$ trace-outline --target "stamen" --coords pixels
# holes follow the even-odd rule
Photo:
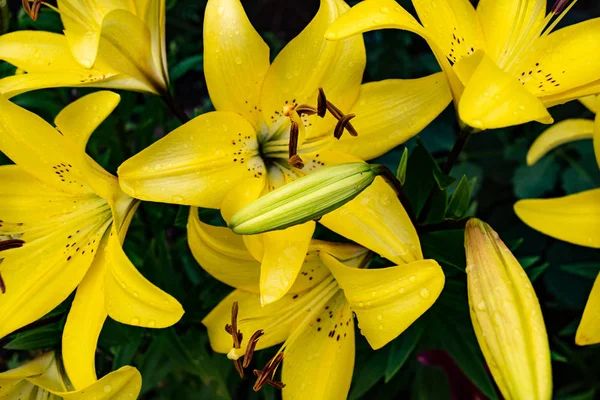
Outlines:
[[[334,130],[334,137],[339,140],[343,134],[344,130],[348,128],[349,127],[351,127],[351,131],[349,128],[349,133],[353,136],[357,136],[357,134],[354,128],[350,125],[349,121],[356,116],[354,115],[356,114],[348,114],[341,118],[336,125],[335,129]]]
[[[268,362],[262,370],[254,370],[255,377],[257,375],[257,380],[252,389],[257,392],[266,384],[270,385],[277,388],[282,388],[286,386],[283,382],[275,381],[273,378],[276,371],[278,367],[281,363],[284,356],[284,352],[279,352],[273,359]]]
[[[22,240],[18,239],[10,239],[8,240],[0,241],[0,252],[2,251],[19,248],[21,247],[26,243]],[[6,288],[5,283],[2,277],[1,272],[0,274],[0,290],[2,294],[6,294]],[[0,262],[2,261],[1,259]]]
[[[319,93],[317,101],[317,114],[319,117],[324,118],[327,110],[326,104],[327,106],[327,101],[323,88],[319,88]]]
[[[236,349],[240,349],[243,338],[243,334],[237,328],[237,319],[239,308],[238,303],[234,302],[232,306],[231,319],[231,324],[227,324],[225,327],[225,331],[232,336],[233,340],[233,347]],[[234,365],[239,374],[241,378],[244,378],[244,374],[241,361],[238,359],[234,361]]]
[[[300,116],[305,115],[312,115],[317,114],[318,110],[314,107],[306,104],[304,104],[297,106],[296,109],[295,109]]]
[[[34,21],[36,21],[38,17],[40,8],[42,4],[46,4],[41,0],[22,0],[22,5],[25,11],[30,18]],[[28,3],[32,2],[33,4],[31,5]]]
[[[263,330],[258,330],[250,338],[246,352],[244,355],[243,368],[248,368],[249,365],[253,357],[254,352],[259,339],[261,337],[265,334]]]
[[[294,120],[290,118],[291,127],[290,128],[290,134],[288,152],[289,158],[288,162],[290,165],[300,169],[304,167],[302,160],[297,154],[299,138],[299,124]]]
[[[554,15],[561,13],[570,0],[556,0],[551,10],[551,13],[556,14]]]

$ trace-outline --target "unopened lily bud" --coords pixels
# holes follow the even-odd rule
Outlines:
[[[551,398],[552,390],[551,363],[548,339],[538,299],[525,272],[517,260],[492,228],[484,222],[477,219],[471,219],[467,224],[465,232],[465,241],[467,265],[468,294],[472,321],[478,342],[492,374],[502,394],[507,400],[516,399],[546,400]]]
[[[345,204],[354,198],[370,185],[378,174],[380,166],[357,162],[326,167],[300,178],[269,193],[241,209],[230,218],[229,225],[232,230],[239,234],[256,234],[274,230],[278,230],[319,218]]]

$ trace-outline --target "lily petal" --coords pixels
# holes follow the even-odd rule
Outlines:
[[[463,86],[453,70],[448,60],[446,52],[431,34],[420,25],[414,17],[393,0],[370,0],[361,2],[345,13],[326,30],[326,38],[330,40],[341,40],[365,32],[380,29],[400,29],[415,33],[427,41],[446,76],[454,98],[457,103],[463,91]]]
[[[445,281],[445,277],[439,264],[433,260],[421,260],[398,266],[387,268],[365,270],[347,267],[332,257],[326,254],[321,254],[322,259],[334,276],[339,285],[344,291],[345,296],[357,316],[361,332],[374,349],[379,349],[398,336],[434,304],[442,290]]]
[[[600,189],[595,189],[576,194],[552,199],[531,199],[518,201],[514,206],[515,212],[520,219],[532,228],[552,237],[571,243],[587,247],[600,248]]]
[[[86,151],[86,146],[90,137],[100,124],[109,116],[119,103],[120,95],[107,91],[99,91],[85,96],[68,105],[55,117],[55,124],[60,132],[72,141],[76,151],[73,156],[77,159],[77,165],[81,167],[86,180],[99,196],[108,200],[113,198],[116,192],[120,191],[116,178],[100,167],[96,168],[94,163],[90,164]]]
[[[598,100],[598,96],[596,95],[591,95],[579,99],[580,102],[587,108],[592,112],[596,114],[600,111],[599,106],[600,108],[600,104]]]
[[[0,94],[0,150],[29,173],[47,184],[65,192],[76,193],[90,193],[91,191],[84,177],[83,168],[78,165],[77,152],[72,143],[40,117],[14,104]]]
[[[592,138],[594,130],[594,121],[582,119],[571,119],[562,121],[553,125],[538,136],[530,148],[527,155],[527,165],[532,165],[549,152],[562,145],[573,141]]]
[[[258,106],[261,87],[270,65],[269,48],[250,22],[239,0],[210,0],[207,5],[204,20],[204,68],[207,85],[212,102],[217,110],[238,112],[255,126],[260,112],[256,106]]]
[[[381,177],[377,177],[372,184],[354,199],[343,206],[323,216],[319,222],[328,228],[349,239],[371,250],[396,263],[401,264],[423,258],[418,236],[404,208],[398,199],[394,191]],[[327,151],[319,154],[315,159],[327,165],[360,161],[348,154],[331,151]],[[308,162],[310,157],[305,157]]]
[[[253,333],[260,329],[265,330],[265,335],[257,342],[257,349],[263,349],[283,342],[290,334],[295,318],[281,320],[279,311],[293,309],[293,304],[298,301],[291,295],[285,296],[276,303],[265,306],[261,306],[259,294],[235,290],[223,300],[203,319],[202,324],[207,327],[211,346],[214,351],[220,353],[228,353],[233,346],[232,337],[225,330],[225,325],[231,323],[231,312],[233,303],[237,302],[239,307],[238,328],[242,333],[244,338],[250,338]],[[247,346],[247,340],[242,342],[242,351]]]
[[[42,375],[53,361],[55,356],[53,352],[49,352],[35,358],[35,359],[24,364],[19,367],[0,373],[0,387],[1,389],[0,394],[4,394],[4,389],[10,389],[5,386],[22,379],[34,376]]]
[[[323,88],[329,100],[343,111],[348,111],[358,96],[366,60],[366,56],[363,39],[359,36],[337,43],[325,41],[324,35],[327,27],[349,8],[342,0],[321,0],[319,10],[314,18],[304,30],[286,46],[277,57],[268,71],[263,84],[260,103],[264,119],[268,123],[280,123],[282,107],[287,103],[315,104],[319,86]],[[317,136],[332,129],[336,122],[333,117],[329,116],[320,122],[315,119],[310,135]]]
[[[385,153],[416,135],[443,111],[452,99],[446,78],[442,72],[418,79],[404,80],[389,80],[364,84],[361,89],[359,97],[350,112],[357,116],[351,121],[360,136],[355,137],[348,135],[343,135],[341,140],[334,142],[333,149],[351,154],[364,160],[372,159]]]
[[[262,176],[257,179],[248,179],[241,182],[234,187],[224,198],[220,206],[221,214],[224,220],[228,223],[231,218],[238,210],[259,198],[265,187],[266,179]],[[262,256],[257,258],[259,259],[263,257]]]
[[[554,93],[550,95],[545,96],[541,96],[540,99],[547,107],[551,107],[557,105],[563,104],[569,101],[576,100],[586,96],[595,95],[600,92],[600,79],[596,80],[596,81],[568,90]]]
[[[260,264],[248,251],[241,236],[235,234],[228,228],[211,226],[200,221],[197,208],[191,208],[188,223],[188,244],[195,258],[205,271],[218,280],[236,288],[255,293],[259,293],[260,269]]]
[[[518,21],[528,21],[531,17],[536,23],[540,23],[545,16],[546,8],[546,0],[506,0],[502,1],[490,0],[480,0],[477,6],[477,16],[481,23],[486,42],[486,52],[494,61],[498,61],[502,55],[512,50],[517,41],[522,35],[527,23],[522,24],[517,28]],[[531,15],[535,12],[535,16]]]
[[[145,7],[140,5],[136,6],[138,10],[137,15],[142,17],[150,31],[151,39],[152,53],[155,71],[160,71],[160,75],[168,87],[169,81],[167,59],[166,32],[166,9],[165,0],[142,0],[147,3]]]
[[[472,76],[464,92],[459,104],[459,115],[462,121],[472,127],[479,129],[492,129],[522,124],[534,120],[544,123],[551,123],[553,120],[543,104],[522,85],[519,81],[503,71],[487,56],[483,56],[482,60]]]
[[[118,9],[108,13],[104,18],[102,24],[102,37],[99,50],[105,60],[109,60],[111,66],[115,69],[144,83],[156,94],[161,94],[167,90],[167,83],[161,70],[156,70],[152,56],[151,35],[149,30],[145,23],[129,11]]]
[[[142,383],[142,379],[141,375],[137,369],[129,366],[126,366],[105,376],[90,386],[73,392],[53,392],[66,400],[86,400],[92,398],[99,400],[137,398],[140,392]]]
[[[593,142],[596,159],[597,162],[600,169],[600,113],[596,115],[595,122],[595,130],[593,136]]]
[[[577,345],[588,345],[600,343],[600,273],[596,279],[585,308],[582,319],[577,330],[575,341]]]
[[[600,48],[600,18],[596,18],[562,28],[537,41],[531,50],[513,68],[519,75],[524,74],[524,87],[534,95],[540,97],[553,95],[560,98],[562,92],[567,92],[600,80],[600,71],[597,67],[600,63],[600,53],[589,50]],[[565,101],[571,100],[565,97]]]
[[[297,339],[288,345],[284,351],[284,358],[282,372],[282,380],[285,385],[282,394],[286,399],[347,399],[353,372],[355,352],[354,324],[350,307],[342,293],[338,292],[326,305],[327,309],[323,309],[320,314],[316,315],[318,322],[307,324],[298,335]]]
[[[95,383],[97,379],[95,364],[95,357],[98,339],[104,323],[108,315],[105,306],[104,282],[107,269],[107,261],[105,247],[108,238],[105,233],[101,251],[99,251],[86,275],[79,285],[75,297],[68,315],[62,338],[62,354],[64,366],[71,383],[75,389],[82,389]]]
[[[303,224],[298,225],[279,231],[268,232],[262,235],[264,248],[264,253],[261,262],[260,286],[261,300],[261,304],[264,305],[270,304],[282,298],[290,289],[294,283],[302,267],[316,225],[314,220]]]
[[[251,124],[238,114],[230,112],[213,112],[199,116],[177,129],[121,165],[119,169],[120,184],[124,192],[138,199],[211,208],[218,208],[226,194],[240,182],[255,177],[260,172],[264,174],[264,164],[258,153],[258,145],[255,131]]]
[[[5,258],[0,266],[7,291],[0,296],[0,338],[36,320],[49,312],[67,298],[75,289],[85,275],[93,260],[101,238],[110,223],[110,210],[104,201],[100,200],[100,204],[91,203],[68,215],[56,217],[37,230],[27,231],[24,224],[25,233],[19,238],[25,242],[23,247],[4,254]],[[63,202],[64,207],[73,206],[72,198],[66,197]]]
[[[180,303],[174,298],[149,282],[133,265],[124,252],[119,241],[118,235],[113,229],[106,248],[109,265],[109,269],[105,276],[105,305],[110,317],[122,323],[151,328],[162,328],[170,326],[179,321],[184,312]]]
[[[451,59],[455,62],[464,56],[471,54],[475,51],[484,48],[485,44],[483,40],[484,36],[474,8],[469,0],[443,0],[434,2],[427,0],[413,0],[413,4],[423,25],[432,39],[442,51],[443,54]]]

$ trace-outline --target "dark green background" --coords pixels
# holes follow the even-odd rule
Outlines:
[[[575,347],[574,334],[593,280],[600,269],[600,252],[552,240],[526,227],[516,218],[511,206],[519,198],[554,197],[600,186],[600,176],[589,140],[564,146],[528,169],[524,157],[534,138],[544,129],[541,124],[534,123],[513,128],[486,132],[474,136],[451,174],[458,180],[465,174],[470,183],[471,203],[462,202],[459,208],[490,223],[516,254],[531,277],[542,307],[552,350],[555,399],[593,399],[600,390],[600,346]],[[197,399],[201,398],[274,399],[279,395],[270,387],[255,395],[250,380],[240,380],[225,356],[212,354],[201,320],[231,289],[209,277],[196,263],[187,246],[185,228],[188,210],[184,207],[143,203],[133,222],[125,246],[128,255],[146,277],[173,295],[185,306],[186,314],[176,327],[162,331],[129,327],[109,321],[102,332],[97,357],[99,376],[126,364],[135,365],[143,374],[142,399]],[[448,230],[421,234],[425,257],[436,258],[444,267],[448,282],[438,302],[404,334],[380,351],[373,352],[363,338],[357,335],[357,359],[350,399],[385,398],[450,399],[448,382],[441,370],[419,364],[415,355],[429,349],[445,349],[483,392],[493,398],[495,391],[474,337],[468,313],[462,230]],[[123,92],[120,106],[92,137],[87,152],[114,174],[119,164],[179,125],[158,97]],[[167,0],[167,29],[169,66],[174,95],[190,116],[212,110],[202,71],[202,28],[205,0]],[[420,134],[420,145],[413,139],[406,146],[410,151],[405,188],[417,209],[423,202],[422,194],[435,190],[433,206],[421,219],[433,223],[444,219],[444,204],[456,189],[456,183],[442,191],[436,183],[430,156],[442,163],[454,142],[456,127],[454,110],[450,107]],[[365,34],[369,60],[364,82],[393,78],[418,78],[440,70],[424,41],[414,35],[398,31],[381,31]],[[249,0],[242,1],[252,22],[272,48],[272,57],[307,24],[318,8],[318,1]],[[71,298],[44,319],[0,341],[0,371],[11,368],[44,349],[59,349],[61,331]],[[61,108],[91,90],[83,89],[55,89],[21,95],[13,100],[51,121]],[[8,30],[37,29],[61,32],[60,17],[45,7],[35,24],[19,9],[20,1],[9,0],[12,10]],[[580,0],[564,21],[568,24],[600,16],[600,6],[596,0]],[[568,118],[592,118],[592,114],[576,102],[551,109],[556,121]],[[401,146],[378,160],[396,170],[405,147]],[[0,77],[14,73],[14,67],[0,62]],[[259,352],[259,362],[267,361],[274,351]],[[202,209],[202,218],[213,219],[215,212]],[[328,232],[321,231],[324,238],[336,238]],[[400,1],[410,11],[410,2]],[[0,162],[8,162],[0,153]]]

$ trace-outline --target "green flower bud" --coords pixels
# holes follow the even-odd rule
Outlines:
[[[380,172],[381,166],[357,162],[326,167],[302,177],[271,192],[244,207],[231,217],[228,225],[235,233],[247,235],[282,229],[316,219],[338,208],[353,199],[371,184],[375,178]]]

